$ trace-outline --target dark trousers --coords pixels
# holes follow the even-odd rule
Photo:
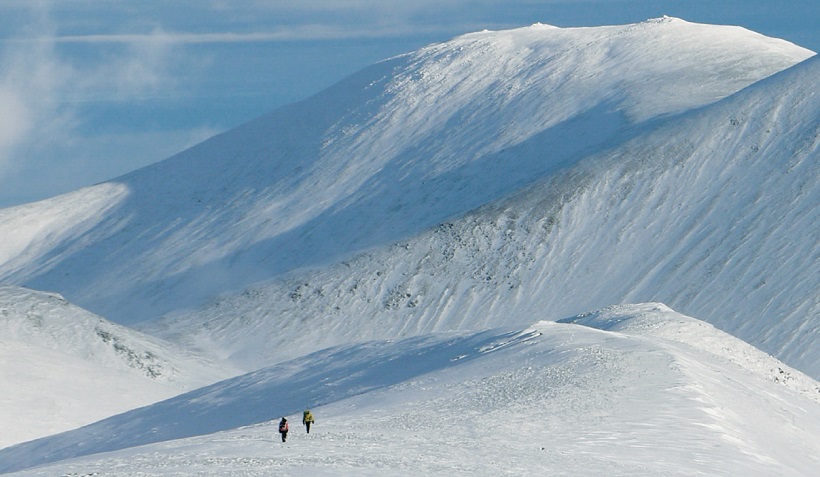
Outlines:
[[[311,422],[309,421],[305,423],[307,433],[309,434],[311,425]]]
[[[286,440],[288,431],[282,431],[284,432],[280,432],[282,440],[282,442],[285,442]]]

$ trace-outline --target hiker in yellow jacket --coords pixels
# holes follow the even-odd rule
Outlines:
[[[310,432],[310,428],[312,423],[314,423],[314,418],[310,410],[306,409],[303,414],[303,418],[302,421],[305,426],[306,426],[306,430],[309,435]]]

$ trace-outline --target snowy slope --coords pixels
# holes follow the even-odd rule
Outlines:
[[[194,347],[225,350],[235,362],[248,368],[331,345],[444,330],[466,330],[525,323],[528,318],[556,319],[615,303],[660,300],[718,326],[816,377],[820,376],[820,283],[819,264],[820,208],[818,129],[820,125],[820,100],[815,79],[820,76],[820,59],[815,57],[706,108],[667,120],[511,196],[397,244],[374,250],[331,267],[304,271],[224,297],[195,312],[170,315],[149,331]],[[202,332],[190,331],[205,322]]]
[[[234,371],[222,365],[218,366],[170,344],[109,322],[67,302],[59,295],[0,285],[0,381],[3,391],[0,400],[0,447],[75,428],[130,409],[162,400],[186,391],[234,375]]]
[[[278,110],[161,163],[110,182],[42,202],[0,211],[0,281],[55,290],[80,305],[247,370],[263,369],[256,373],[47,440],[0,453],[1,465],[17,465],[252,425],[308,404],[328,404],[321,413],[338,418],[329,450],[341,456],[333,465],[372,469],[394,457],[412,464],[417,454],[346,452],[348,419],[366,420],[341,399],[416,378],[396,371],[426,372],[449,367],[450,359],[502,338],[487,328],[521,329],[538,320],[553,320],[617,303],[661,301],[732,333],[815,377],[820,376],[818,266],[818,60],[804,49],[741,29],[665,19],[618,27],[561,29],[540,25],[513,31],[476,33],[377,64],[309,100]],[[754,462],[773,474],[795,475],[812,464],[816,409],[758,382],[808,382],[795,371],[761,357],[764,371],[741,367],[759,378],[731,377],[741,388],[717,386],[728,360],[688,343],[664,344],[663,352],[687,354],[684,379],[652,367],[663,377],[644,386],[628,376],[642,373],[648,358],[623,364],[603,360],[592,384],[635,390],[661,409],[702,461],[751,470]],[[85,358],[16,339],[3,349],[10,362],[26,355],[1,381],[19,387],[7,414],[18,440],[60,429],[30,424],[41,408],[61,422],[71,410],[49,392],[77,375],[69,403],[83,403],[70,427],[142,404],[129,399],[140,370],[100,371]],[[680,445],[660,450],[661,460],[644,443],[680,437],[637,425],[643,413],[618,393],[627,418],[608,422],[610,437],[640,435],[633,454],[595,444],[591,424],[579,436],[556,415],[542,417],[565,433],[568,454],[548,457],[559,469],[576,459],[599,471],[611,455],[625,474],[685,468]],[[563,368],[569,383],[583,382],[588,349],[560,347],[576,338],[622,337],[572,325],[543,325],[546,362]],[[415,426],[401,409],[408,405],[423,417],[436,413],[421,396],[416,407],[388,393],[389,416],[362,438],[371,445],[384,433],[409,450],[421,442],[397,437]],[[201,465],[220,451],[205,437],[157,465]],[[721,415],[734,400],[765,416],[766,427]],[[95,317],[84,325],[70,349],[87,350],[106,342],[94,330]],[[524,426],[524,413],[539,414],[548,403],[536,400],[511,412],[505,436]],[[684,405],[677,415],[655,398],[675,389],[703,389],[708,396],[669,398]],[[492,442],[479,431],[492,423],[475,411],[482,426],[457,435],[483,449]],[[194,358],[172,368],[193,385],[203,372]],[[446,397],[460,386],[475,391],[490,377],[470,368],[476,379],[437,392]],[[593,394],[568,394],[562,408],[593,400],[586,412],[601,404]],[[281,388],[291,393],[273,410],[268,397]],[[479,407],[491,397],[473,395],[459,405]],[[135,335],[137,356],[156,352]],[[542,396],[550,396],[550,374],[535,387]],[[93,394],[122,408],[88,405]],[[454,444],[441,435],[421,451]],[[711,422],[698,410],[717,399]],[[515,441],[508,454],[523,456],[525,441]],[[102,364],[123,363],[116,353],[102,355]],[[776,422],[799,423],[769,435]],[[772,391],[785,407],[767,408]],[[401,344],[367,344],[370,340],[401,339]],[[670,336],[640,335],[654,345]],[[312,371],[310,384],[290,377]],[[510,359],[486,367],[516,366],[517,358]],[[367,408],[372,393],[351,402]],[[567,422],[583,421],[586,414],[568,414]],[[535,431],[550,446],[548,428]],[[690,325],[677,334],[703,331]],[[339,393],[325,383],[341,381]],[[221,388],[229,397],[211,400]],[[270,433],[266,424],[251,432]],[[427,351],[432,361],[416,361]]]
[[[395,242],[506,195],[632,133],[628,128],[710,103],[812,55],[807,50],[739,28],[702,25],[666,18],[634,25],[569,29],[538,25],[518,30],[470,34],[374,65],[306,101],[279,110],[208,141],[166,161],[113,181],[43,203],[0,211],[0,235],[14,238],[0,247],[0,281],[60,292],[73,302],[119,323],[132,323],[201,303],[216,294],[303,267],[331,263],[363,249]],[[66,203],[88,203],[75,210]]]
[[[817,382],[705,323],[683,316],[658,303],[615,307],[569,319],[564,323],[540,322],[528,328],[428,335],[400,341],[382,341],[329,349],[118,416],[72,432],[0,451],[0,472],[76,457],[82,458],[13,474],[19,476],[86,475],[293,475],[458,475],[689,476],[694,475],[809,476],[820,466],[820,388]],[[297,421],[305,404],[312,407],[318,423],[307,436]],[[277,443],[276,422],[281,415],[288,415],[292,429],[287,444]]]

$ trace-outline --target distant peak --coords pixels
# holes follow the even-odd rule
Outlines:
[[[559,27],[552,25],[546,24],[539,22],[537,22],[533,24],[528,28],[537,29],[555,29],[559,28]]]
[[[663,15],[662,17],[649,19],[644,23],[655,24],[660,24],[678,22],[683,22],[683,20],[679,18]]]

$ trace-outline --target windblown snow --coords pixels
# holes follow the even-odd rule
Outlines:
[[[737,27],[702,25],[667,17],[632,25],[589,28],[533,27],[469,34],[373,65],[303,102],[282,108],[147,168],[64,196],[0,211],[0,283],[0,382],[5,390],[0,425],[13,430],[1,443],[0,471],[22,475],[248,475],[458,475],[812,475],[820,465],[820,315],[818,146],[820,142],[820,61],[808,50]],[[315,409],[317,429],[305,436],[297,420],[305,405]],[[282,415],[291,418],[292,439],[278,443],[274,424]]]

